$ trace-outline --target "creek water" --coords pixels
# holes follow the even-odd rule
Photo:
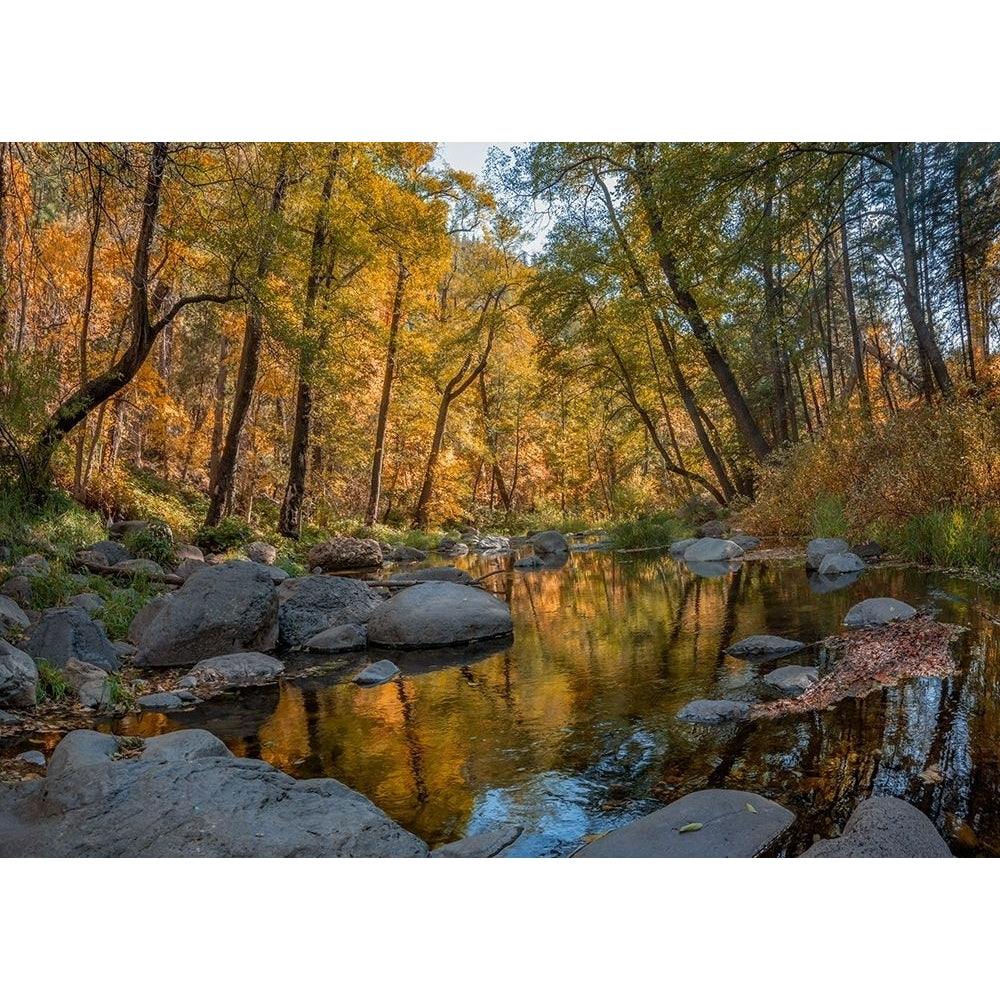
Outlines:
[[[704,578],[666,556],[579,550],[559,569],[496,574],[484,582],[511,606],[515,624],[513,642],[485,649],[453,649],[430,654],[390,654],[403,672],[378,687],[360,688],[350,680],[372,655],[289,658],[282,683],[217,698],[180,713],[147,713],[106,722],[105,731],[150,736],[182,727],[211,729],[238,755],[261,758],[297,778],[334,777],[362,793],[432,847],[512,821],[525,829],[507,856],[568,856],[587,839],[640,817],[691,791],[712,787],[751,790],[785,804],[798,818],[783,852],[795,857],[815,839],[837,834],[858,802],[871,795],[896,795],[930,816],[956,855],[1000,856],[1000,630],[978,612],[997,610],[996,593],[950,575],[873,567],[842,589],[816,593],[800,561],[750,561],[721,576]],[[820,647],[766,665],[738,661],[724,652],[734,641],[752,634],[775,634],[809,643],[844,631],[840,623],[851,604],[877,595],[938,608],[938,618],[966,626],[953,647],[961,669],[948,678],[919,678],[840,703],[827,711],[715,726],[678,722],[677,710],[696,697],[757,701],[780,696],[760,680],[770,669],[793,662],[829,666]],[[510,566],[510,558],[470,558],[459,563],[477,575]]]

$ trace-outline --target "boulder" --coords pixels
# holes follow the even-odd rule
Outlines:
[[[20,708],[33,707],[36,703],[36,697],[38,674],[36,664],[30,655],[0,639],[0,706]]]
[[[885,547],[877,542],[871,541],[852,547],[850,551],[867,563],[878,562],[886,551]]]
[[[566,538],[559,532],[554,530],[548,530],[535,533],[527,537],[527,541],[538,555],[564,553],[569,551],[569,545]]]
[[[367,627],[361,624],[349,623],[324,630],[302,643],[303,648],[313,652],[330,653],[346,652],[363,649],[367,646]]]
[[[185,581],[190,577],[196,573],[206,569],[210,566],[203,558],[199,559],[189,558],[189,557],[181,560],[175,571],[175,575]]]
[[[22,558],[12,568],[11,573],[12,577],[23,577],[28,578],[48,575],[51,571],[50,563],[40,554],[32,554]]]
[[[384,683],[400,673],[399,667],[393,662],[387,659],[381,659],[366,666],[354,679],[354,683],[363,686],[373,686]]]
[[[24,648],[35,660],[46,659],[53,667],[62,670],[71,658],[90,663],[110,672],[117,672],[120,668],[117,654],[103,631],[84,609],[73,606],[46,610],[39,621],[27,631],[28,640]]]
[[[465,571],[452,566],[439,566],[404,572],[395,573],[389,576],[388,582],[442,581],[463,584],[472,583],[473,577]]]
[[[0,785],[0,857],[427,857],[427,847],[365,798],[334,779],[296,780],[262,761],[235,758],[220,740],[202,730],[180,731],[147,739],[137,752],[113,736],[82,730],[68,734],[52,753],[45,779]]]
[[[845,539],[838,538],[820,538],[810,540],[807,545],[806,556],[806,570],[817,571],[824,557],[830,554],[845,552],[849,551],[849,546]]]
[[[71,596],[67,600],[67,604],[73,606],[81,608],[89,614],[94,615],[106,606],[105,600],[97,594],[90,592],[85,592]]]
[[[860,602],[849,609],[844,620],[844,626],[857,629],[885,625],[892,621],[910,619],[916,615],[916,609],[904,602],[889,598],[871,598]]]
[[[334,627],[349,624],[362,625],[368,622],[373,612],[382,602],[382,598],[370,587],[361,581],[349,578],[313,575],[288,579],[277,586],[279,637],[282,645],[290,647],[298,646],[322,632]]]
[[[752,858],[774,849],[795,818],[794,814],[780,805],[755,793],[728,789],[708,789],[689,794],[647,816],[608,833],[579,850],[573,857],[615,858]]]
[[[174,556],[178,563],[188,559],[200,561],[204,561],[205,557],[203,550],[197,546],[189,544],[178,544],[174,550]]]
[[[701,538],[687,548],[684,553],[684,558],[687,563],[700,562],[717,562],[742,558],[745,554],[744,550],[732,540],[709,538]]]
[[[70,689],[75,693],[79,703],[90,708],[110,708],[113,703],[108,672],[97,665],[74,658],[68,660],[62,672]]]
[[[764,683],[789,696],[797,696],[805,692],[810,686],[818,681],[818,672],[817,667],[797,665],[789,665],[770,672],[763,677]]]
[[[689,538],[683,538],[676,541],[671,544],[668,551],[670,555],[676,558],[683,558],[688,548],[699,540],[693,537]]]
[[[125,560],[116,564],[115,570],[130,577],[144,577],[149,580],[158,582],[162,581],[165,575],[163,568],[154,561],[143,558]]]
[[[143,695],[136,699],[136,704],[139,709],[145,711],[166,711],[175,710],[186,707],[188,702],[176,693],[164,691]]]
[[[388,647],[415,648],[451,645],[503,636],[513,632],[513,619],[509,608],[503,601],[482,590],[448,582],[430,581],[401,591],[375,609],[368,623],[369,643]]]
[[[505,550],[510,547],[510,540],[508,536],[492,535],[486,535],[477,539],[474,546],[481,551],[494,551]]]
[[[801,642],[771,635],[754,635],[745,638],[729,647],[726,651],[729,655],[735,658],[750,661],[761,661],[779,658],[799,651],[805,648],[805,644]]]
[[[464,542],[445,538],[438,544],[438,552],[443,556],[449,558],[456,558],[468,555],[469,551],[469,546]]]
[[[96,542],[77,555],[82,556],[85,551],[93,552],[104,558],[106,565],[113,566],[119,563],[133,558],[133,554],[124,546],[118,542],[109,539]]]
[[[149,667],[186,665],[214,656],[243,651],[269,651],[276,646],[278,635],[278,599],[270,576],[264,567],[248,561],[228,561],[207,568],[188,578],[176,592],[153,602],[135,615],[127,637],[139,650],[135,659],[136,665]]]
[[[839,838],[819,841],[806,850],[801,857],[840,858],[944,858],[953,856],[932,822],[923,813],[902,799],[891,797],[875,797],[862,802],[850,816]]]
[[[745,551],[750,551],[760,546],[760,539],[754,536],[738,533],[730,535],[730,540],[737,544]]]
[[[854,552],[846,552],[830,553],[824,556],[818,568],[819,575],[832,576],[844,573],[855,573],[865,569],[865,563]]]
[[[8,597],[0,595],[0,634],[15,630],[24,630],[30,625],[30,620],[27,615],[17,603]]]
[[[677,713],[677,719],[681,721],[703,724],[716,724],[747,719],[749,715],[750,705],[746,703],[729,700],[709,700],[701,699],[690,702]]]
[[[250,560],[257,563],[270,566],[274,564],[277,558],[277,549],[272,545],[263,541],[254,541],[247,544],[244,549],[245,553]]]
[[[362,539],[350,537],[338,537],[316,544],[308,553],[307,560],[310,570],[318,569],[324,572],[335,572],[348,570],[374,568],[382,565],[383,554],[378,542],[373,539]]]
[[[26,576],[11,576],[0,588],[0,594],[9,598],[19,605],[26,605],[30,604],[32,596],[32,591],[30,581]]]
[[[31,750],[18,755],[17,759],[34,766],[44,767],[46,763],[44,754],[36,750]]]
[[[239,652],[207,658],[198,662],[187,676],[194,678],[197,684],[232,689],[258,685],[274,682],[284,671],[284,665],[280,660],[260,652]]]

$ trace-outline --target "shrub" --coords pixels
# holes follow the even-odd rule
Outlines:
[[[146,528],[127,533],[124,539],[124,545],[135,557],[149,559],[163,566],[169,565],[174,561],[175,547],[171,530],[164,521],[156,519],[150,521]]]
[[[203,526],[195,536],[193,543],[209,553],[223,553],[240,547],[253,540],[253,530],[247,523],[237,518],[230,517],[222,520],[218,526]]]

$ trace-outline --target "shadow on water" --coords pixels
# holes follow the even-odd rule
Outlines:
[[[836,834],[860,800],[871,795],[900,795],[931,816],[955,854],[1000,856],[1000,633],[976,608],[995,609],[994,593],[940,574],[875,567],[844,588],[814,588],[800,564],[750,562],[717,577],[696,575],[668,558],[576,551],[560,570],[490,576],[485,584],[510,605],[516,625],[513,640],[487,647],[408,654],[378,650],[342,657],[317,672],[319,658],[291,660],[281,685],[231,695],[170,716],[152,713],[117,721],[115,731],[149,735],[185,726],[213,730],[237,754],[259,757],[298,777],[333,777],[360,791],[433,847],[511,821],[526,828],[512,854],[565,857],[585,838],[615,828],[689,792],[710,787],[741,788],[778,800],[798,815],[786,853],[797,856],[815,837]],[[757,664],[735,660],[724,652],[732,642],[752,634],[776,634],[810,644],[840,631],[848,607],[872,595],[895,597],[917,606],[934,603],[941,618],[968,627],[955,646],[963,668],[951,678],[919,678],[823,712],[711,727],[677,722],[677,710],[696,697],[755,701],[776,697],[760,677],[788,661],[829,667],[816,645],[782,661]],[[386,652],[403,670],[393,681],[370,689],[349,682],[359,668]],[[497,568],[471,559],[463,565],[476,575]]]

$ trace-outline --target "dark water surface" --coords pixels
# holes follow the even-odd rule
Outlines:
[[[395,820],[434,847],[511,821],[526,831],[509,853],[519,856],[566,856],[588,837],[615,828],[691,791],[709,787],[749,789],[783,803],[799,817],[786,853],[799,855],[814,837],[835,835],[860,799],[873,795],[902,796],[932,818],[956,855],[1000,856],[1000,630],[977,613],[979,608],[997,613],[997,593],[947,575],[874,567],[845,589],[815,594],[800,563],[751,562],[722,577],[702,578],[667,557],[576,551],[561,570],[494,575],[485,582],[511,605],[515,623],[514,643],[491,651],[448,651],[435,657],[388,654],[404,669],[401,677],[375,688],[360,688],[349,681],[371,657],[292,659],[280,685],[216,699],[186,712],[125,717],[105,727],[115,732],[149,736],[183,727],[207,727],[239,755],[261,758],[297,777],[334,777],[369,797]],[[816,647],[784,660],[756,666],[727,657],[723,649],[751,633],[777,634],[809,643],[843,631],[840,624],[849,606],[871,596],[892,596],[918,606],[933,603],[941,619],[968,626],[954,646],[963,668],[950,678],[923,678],[844,702],[827,712],[710,727],[677,722],[676,711],[695,697],[754,701],[777,697],[758,678],[788,662],[824,665]],[[480,574],[510,563],[470,559],[463,565]],[[933,764],[944,780],[921,776]]]

